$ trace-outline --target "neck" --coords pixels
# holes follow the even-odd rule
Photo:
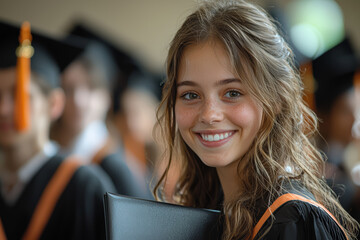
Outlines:
[[[69,127],[64,124],[60,121],[55,124],[54,123],[53,129],[52,129],[50,138],[57,142],[61,147],[61,148],[65,148],[65,149],[70,147],[76,139],[79,134],[84,130],[84,128],[80,129],[77,129]]]
[[[230,165],[225,167],[217,168],[217,172],[224,194],[224,202],[228,202],[234,199],[235,196],[241,192],[241,186],[239,186],[239,176],[237,172],[237,166]]]

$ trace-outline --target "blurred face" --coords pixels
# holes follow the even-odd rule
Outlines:
[[[149,143],[153,142],[152,131],[154,126],[156,122],[156,108],[158,104],[156,99],[148,93],[142,90],[132,90],[130,89],[125,92],[122,97],[123,108],[125,113],[127,124],[132,134],[140,141],[145,143]]]
[[[16,79],[16,68],[9,68],[5,69],[0,69],[0,147],[11,147],[16,145],[27,144],[26,142],[35,143],[37,138],[46,136],[49,126],[50,120],[48,102],[46,97],[42,93],[38,85],[31,81],[30,88],[30,113],[31,117],[29,130],[24,132],[19,132],[15,129],[14,122],[15,93]]]
[[[200,158],[206,165],[220,169],[226,167],[235,167],[248,150],[258,132],[261,125],[263,110],[248,93],[246,87],[233,71],[227,54],[220,44],[211,42],[190,46],[186,48],[180,63],[179,74],[177,81],[177,95],[175,107],[176,122],[182,137],[186,143]]]
[[[329,121],[329,126],[327,130],[329,135],[328,143],[332,141],[339,143],[345,146],[353,139],[352,134],[352,127],[355,119],[354,115],[355,103],[355,96],[353,91],[349,91],[338,98],[335,102],[330,112],[328,119],[324,119],[324,121]]]
[[[352,134],[355,139],[360,140],[360,85],[359,83],[360,81],[357,81],[357,83],[355,86],[355,107],[354,114],[355,118],[354,123],[352,129]],[[358,77],[360,77],[360,73],[357,74],[359,74]]]
[[[77,132],[80,131],[90,123],[96,120],[103,120],[103,119],[108,107],[106,104],[104,107],[104,94],[99,94],[99,90],[90,88],[90,75],[82,65],[81,63],[75,62],[66,69],[62,77],[62,84],[66,97],[66,101],[64,111],[61,120],[65,126]]]

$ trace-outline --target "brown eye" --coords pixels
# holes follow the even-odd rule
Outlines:
[[[183,94],[181,97],[186,100],[189,100],[198,99],[199,97],[196,93],[190,92]]]
[[[239,91],[233,90],[229,90],[231,91],[226,92],[225,97],[230,98],[236,98],[241,96],[242,95]]]

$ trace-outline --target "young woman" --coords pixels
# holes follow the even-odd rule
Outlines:
[[[181,205],[205,208],[215,208],[223,198],[221,205],[224,215],[223,239],[306,239],[343,239],[355,237],[358,225],[340,205],[322,178],[323,162],[321,154],[312,144],[309,138],[316,130],[317,118],[302,101],[302,85],[299,74],[294,68],[292,52],[279,34],[274,24],[263,10],[244,1],[206,1],[192,14],[186,19],[171,43],[167,60],[167,80],[164,86],[163,97],[158,113],[159,120],[157,128],[167,146],[168,169],[176,161],[181,163],[182,171],[173,200]],[[166,170],[154,190],[161,199],[161,186],[166,183]]]

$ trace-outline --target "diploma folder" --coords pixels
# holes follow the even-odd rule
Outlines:
[[[219,239],[221,235],[220,230],[222,227],[220,219],[220,211],[214,210],[187,207],[166,203],[136,198],[110,193],[106,193],[104,197],[106,232],[107,240],[153,240],[212,240]]]

